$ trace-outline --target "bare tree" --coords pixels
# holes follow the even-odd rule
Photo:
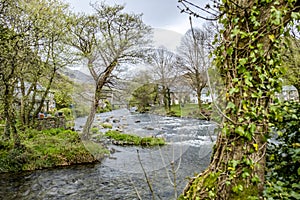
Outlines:
[[[186,32],[186,33],[182,39],[179,47],[177,51],[178,51],[183,63],[182,68],[186,81],[190,86],[196,93],[198,101],[198,107],[201,112],[201,92],[204,87],[206,87],[207,81],[207,71],[209,67],[211,62],[209,58],[209,46],[207,45],[210,37],[208,32],[201,30],[197,28],[193,28]]]
[[[150,55],[150,64],[154,67],[152,68],[153,76],[153,77],[158,86],[159,87],[166,113],[171,111],[171,88],[174,84],[178,77],[179,73],[178,67],[179,65],[179,60],[178,56],[174,53],[170,51],[169,51],[164,47],[159,47],[161,48],[154,49]]]

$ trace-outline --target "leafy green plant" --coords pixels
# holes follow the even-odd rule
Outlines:
[[[282,111],[281,115],[273,115],[274,118],[273,121],[275,128],[275,140],[270,140],[267,151],[267,166],[266,181],[264,195],[269,199],[300,199],[300,182],[299,184],[300,176],[300,140],[299,136],[300,132],[300,104],[297,102],[285,102],[285,103],[275,106]]]
[[[74,118],[72,110],[69,108],[63,108],[59,110],[59,112],[63,112],[64,116],[65,116],[66,120],[74,120]]]

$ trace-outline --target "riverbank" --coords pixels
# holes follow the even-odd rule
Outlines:
[[[20,133],[20,138],[22,146],[19,148],[14,148],[12,141],[0,141],[0,173],[6,172],[27,171],[48,168],[78,164],[99,162],[109,151],[99,143],[89,142],[88,143],[82,142],[77,132],[69,130],[59,129],[52,129],[40,131],[30,129]],[[93,150],[91,154],[91,149]]]
[[[201,111],[199,111],[199,109],[198,104],[181,104],[171,105],[171,111],[167,113],[164,107],[156,107],[150,108],[149,114],[150,113],[154,113],[154,114],[170,116],[175,117],[182,117],[198,119],[203,120],[210,120],[212,112],[212,105],[209,103],[204,103],[203,102]]]

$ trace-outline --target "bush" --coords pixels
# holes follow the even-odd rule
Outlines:
[[[267,154],[267,169],[264,194],[267,199],[300,199],[300,136],[300,104],[296,102],[287,102],[276,107],[280,110],[281,115],[275,114],[273,116],[274,130],[276,135],[275,140],[271,140],[268,145]]]
[[[69,108],[63,108],[58,111],[59,112],[63,112],[64,116],[65,116],[66,120],[74,120],[74,116],[72,110]]]

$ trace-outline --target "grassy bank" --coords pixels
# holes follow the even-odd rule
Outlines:
[[[106,131],[105,136],[113,140],[114,143],[120,145],[128,145],[147,146],[153,146],[164,145],[165,143],[164,139],[162,138],[145,137],[141,137],[136,135],[128,134],[124,134],[114,130],[111,130],[107,132]]]
[[[30,129],[20,134],[22,147],[17,149],[13,147],[13,141],[0,141],[0,172],[6,172],[26,170],[32,170],[60,166],[70,165],[75,164],[96,162],[100,158],[104,156],[107,150],[99,144],[93,143],[84,144],[81,140],[77,132],[69,130],[58,129],[54,129],[39,131]],[[93,149],[92,153],[87,149]],[[85,145],[89,146],[86,149]]]

